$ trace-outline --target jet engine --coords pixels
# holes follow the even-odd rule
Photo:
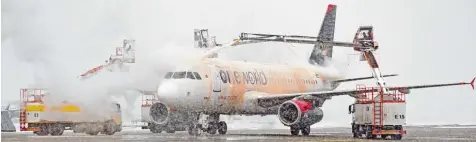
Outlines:
[[[154,103],[150,108],[149,114],[150,116],[150,120],[160,125],[161,124],[166,124],[170,118],[171,114],[170,108],[165,105],[165,104],[158,102],[156,103]]]
[[[289,126],[304,125],[302,126],[311,125],[321,121],[323,117],[323,112],[320,108],[316,107],[313,108],[311,102],[302,100],[289,100],[280,105],[278,109],[278,116],[280,121],[286,126]]]

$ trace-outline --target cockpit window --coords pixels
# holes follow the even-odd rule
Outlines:
[[[186,72],[175,72],[173,75],[173,79],[176,79],[185,78],[186,74]]]
[[[195,76],[197,80],[201,80],[201,79],[200,75],[196,72],[193,72],[193,73]]]
[[[193,72],[187,72],[187,73],[186,77],[190,79],[195,79],[195,78],[192,73]]]
[[[166,79],[170,79],[172,77],[173,73],[174,72],[169,72],[163,77]]]

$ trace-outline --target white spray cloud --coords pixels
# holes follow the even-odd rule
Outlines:
[[[190,42],[189,46],[179,45],[162,40],[158,43],[149,42],[150,37],[141,33],[136,36],[131,34],[129,24],[136,24],[129,22],[127,17],[134,17],[126,7],[127,3],[119,1],[101,1],[105,3],[93,1],[59,1],[54,0],[38,2],[12,1],[4,1],[2,12],[3,19],[2,42],[6,41],[10,44],[1,44],[6,48],[12,48],[17,59],[22,63],[32,67],[29,73],[33,74],[33,84],[23,87],[40,87],[47,88],[51,95],[45,98],[45,103],[57,104],[65,100],[78,104],[87,110],[94,110],[100,114],[106,110],[99,111],[100,106],[112,100],[109,93],[117,88],[115,95],[125,95],[129,107],[126,113],[131,113],[134,101],[140,94],[127,92],[120,89],[131,88],[153,90],[165,74],[177,65],[188,65],[197,59],[198,51],[193,49],[193,43]],[[103,72],[87,80],[81,81],[76,77],[83,72],[102,63],[110,54],[114,53],[114,48],[121,45],[122,38],[136,38],[136,63],[132,65],[130,73],[111,73]]]
[[[72,96],[79,100],[93,100],[104,95],[102,87],[120,85],[153,89],[168,69],[171,62],[152,52],[157,51],[164,56],[177,55],[165,53],[164,48],[177,46],[169,52],[190,51],[193,45],[193,37],[192,32],[194,28],[210,28],[211,33],[217,36],[219,40],[233,39],[241,32],[273,33],[282,34],[316,35],[327,4],[332,3],[339,5],[338,20],[336,27],[336,39],[352,39],[356,26],[370,24],[375,26],[382,47],[379,51],[384,58],[382,70],[388,73],[402,73],[400,77],[388,81],[389,83],[414,84],[444,81],[450,78],[466,78],[474,73],[474,66],[468,66],[474,54],[474,48],[466,48],[474,34],[474,18],[469,18],[474,11],[473,4],[458,2],[445,3],[437,1],[412,3],[416,8],[408,9],[407,2],[382,3],[378,1],[367,3],[312,1],[302,1],[298,3],[291,3],[284,1],[276,1],[271,8],[266,2],[245,1],[231,5],[223,1],[188,1],[187,3],[171,1],[133,1],[111,0],[99,1],[91,0],[71,1],[51,0],[33,1],[11,0],[2,2],[2,51],[10,51],[19,59],[19,63],[11,64],[6,68],[29,65],[20,70],[31,69],[28,75],[21,74],[14,70],[8,73],[3,71],[6,59],[2,59],[2,76],[34,76],[8,80],[12,84],[23,84],[32,78],[37,82],[58,87],[57,92],[65,92],[60,96]],[[415,95],[411,96],[415,103],[408,103],[414,107],[407,112],[415,119],[408,121],[435,121],[436,119],[474,122],[474,107],[465,107],[475,101],[469,91],[465,92],[449,88],[446,94],[459,94],[466,97],[456,104],[442,105],[438,102],[455,98],[441,93],[446,89],[430,90],[426,93],[433,96]],[[104,73],[83,82],[77,81],[76,76],[87,69],[99,64],[114,51],[114,45],[120,45],[121,39],[130,37],[137,39],[137,62],[131,69],[130,75],[111,73]],[[266,61],[288,60],[295,57],[283,55],[287,50],[267,46],[256,48],[237,49],[227,53],[235,59]],[[341,101],[351,104],[352,100],[345,97],[337,97],[324,105],[326,116],[323,121],[345,123],[351,118],[345,112],[346,106]],[[7,88],[5,82],[2,86],[2,98],[17,98],[17,88]],[[440,70],[441,66],[432,62],[447,63],[448,68],[466,69],[466,72],[452,76],[452,70]],[[353,68],[351,74],[355,76],[369,75],[368,67],[364,64],[361,68]],[[429,106],[445,113],[418,114]],[[450,11],[440,11],[449,4],[456,8]],[[353,84],[344,84],[343,87],[353,88]],[[302,62],[306,62],[308,56],[302,56]],[[467,42],[450,42],[463,39]],[[426,101],[429,97],[436,97],[431,101]],[[443,30],[451,26],[453,30]],[[421,20],[422,16],[430,19]],[[175,44],[167,45],[172,40]],[[271,12],[284,10],[287,12]],[[456,115],[462,117],[446,117]],[[244,6],[249,10],[243,11]],[[444,50],[451,46],[451,50]],[[16,81],[23,83],[12,83]]]

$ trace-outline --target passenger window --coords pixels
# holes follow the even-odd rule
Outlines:
[[[175,72],[173,75],[173,79],[176,79],[185,78],[186,72]]]
[[[200,75],[196,72],[193,72],[193,74],[194,74],[196,79],[201,80],[201,79]]]
[[[172,77],[173,73],[174,72],[169,72],[163,77],[166,79],[170,79]]]
[[[187,78],[191,79],[195,79],[195,78],[192,73],[193,72],[187,72],[187,76],[186,74]]]

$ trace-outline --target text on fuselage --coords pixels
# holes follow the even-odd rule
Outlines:
[[[252,71],[247,71],[241,72],[237,71],[219,70],[219,74],[221,79],[223,83],[242,84],[257,84],[266,85],[268,84],[268,80],[264,72],[265,71],[255,69]],[[233,80],[232,78],[233,76]]]

